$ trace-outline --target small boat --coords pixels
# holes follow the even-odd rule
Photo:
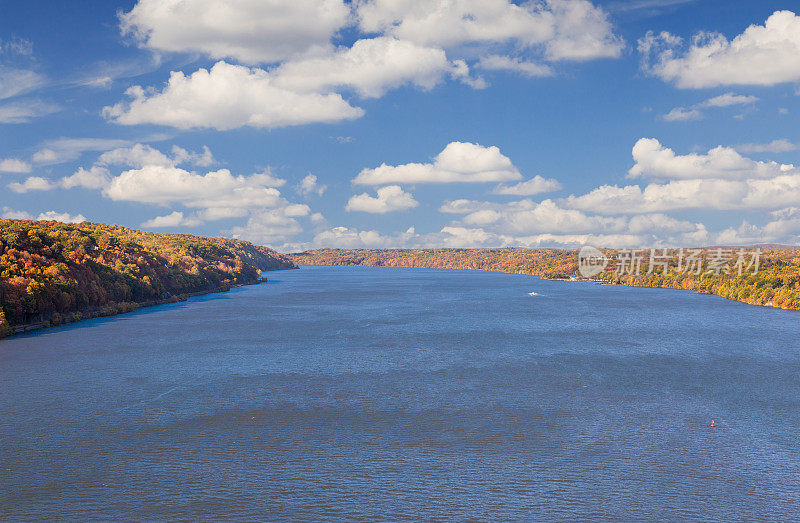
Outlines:
[[[532,291],[533,292],[528,293],[529,296],[539,296],[541,295],[537,293]]]

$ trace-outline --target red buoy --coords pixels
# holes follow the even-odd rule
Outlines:
[[[712,420],[712,421],[710,425],[710,427],[713,427],[711,428],[715,427],[715,423],[713,419]]]

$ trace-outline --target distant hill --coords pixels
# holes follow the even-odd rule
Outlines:
[[[239,240],[180,235],[150,233],[112,225],[88,223],[74,224],[20,220],[0,220],[0,337],[27,328],[40,327],[133,310],[141,306],[185,299],[188,295],[225,291],[236,285],[258,283],[261,271],[295,268],[292,261],[270,249]]]
[[[618,271],[612,261],[599,273],[586,278],[579,271],[579,251],[568,249],[537,249],[509,248],[487,249],[436,249],[380,250],[358,249],[352,250],[324,249],[291,254],[290,259],[296,264],[321,265],[441,268],[496,271],[539,276],[544,278],[586,280],[602,283],[644,287],[656,287],[692,290],[706,294],[712,294],[751,304],[790,309],[800,309],[800,249],[784,246],[762,245],[747,248],[737,247],[725,248],[730,259],[721,271],[707,271],[719,253],[720,246],[703,248],[700,253],[702,271],[689,270],[688,260],[679,260],[677,250],[671,250],[669,259],[660,261],[667,264],[668,270],[664,275],[663,265],[656,266],[654,271],[649,271],[649,251],[641,252],[641,269],[637,275],[630,271]],[[623,252],[605,248],[601,253],[615,261]],[[753,266],[737,268],[740,248],[745,250],[744,263]],[[757,272],[753,252],[756,248],[760,249]]]

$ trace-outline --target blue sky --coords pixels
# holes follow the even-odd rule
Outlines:
[[[323,247],[395,247],[572,246],[584,244],[624,247],[800,242],[800,81],[800,13],[793,1],[651,0],[613,1],[557,0],[524,4],[499,0],[363,0],[237,0],[224,3],[208,0],[75,1],[71,3],[11,0],[0,5],[0,209],[4,217],[97,221],[156,231],[239,237],[287,251]]]

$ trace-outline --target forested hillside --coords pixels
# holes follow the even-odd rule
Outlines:
[[[0,337],[14,332],[18,326],[33,324],[43,326],[79,320],[83,318],[129,311],[141,306],[184,299],[191,294],[229,290],[231,286],[259,282],[260,271],[293,268],[289,259],[269,249],[238,240],[149,233],[112,225],[86,223],[70,224],[16,220],[0,220]]]
[[[551,279],[574,279],[633,286],[683,289],[712,294],[747,303],[790,309],[800,309],[800,249],[762,246],[750,248],[707,248],[694,251],[673,249],[666,253],[647,250],[635,253],[619,250],[605,250],[601,252],[610,260],[604,270],[588,279],[579,272],[579,250],[555,249],[431,249],[409,250],[319,250],[289,255],[296,264],[323,265],[413,267],[485,270],[534,275]],[[650,254],[655,254],[653,270],[650,270]]]

